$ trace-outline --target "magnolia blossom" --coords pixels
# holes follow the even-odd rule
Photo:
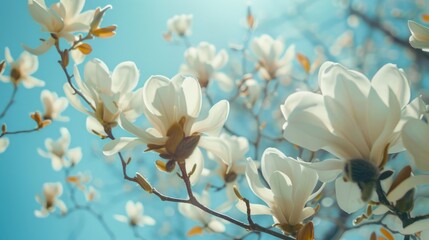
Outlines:
[[[21,81],[25,88],[41,87],[46,84],[44,82],[32,76],[31,76],[38,68],[38,60],[37,56],[35,56],[25,51],[21,54],[19,58],[15,62],[10,52],[9,48],[5,48],[5,58],[8,65],[10,65],[10,72],[9,76],[7,76],[0,74],[0,80],[4,82],[12,82],[16,87]]]
[[[429,28],[428,28],[413,21],[408,21],[408,26],[412,34],[409,39],[410,44],[412,47],[421,49],[424,51],[428,52],[429,50]]]
[[[233,80],[224,73],[217,71],[225,65],[228,60],[228,56],[225,50],[221,50],[217,55],[215,46],[206,42],[202,42],[196,47],[191,47],[185,51],[185,57],[186,63],[182,66],[180,70],[182,74],[190,74],[196,77],[203,88],[207,87],[209,83],[212,79],[217,81],[220,87],[224,91],[231,91],[234,85]]]
[[[67,167],[76,165],[81,160],[82,156],[81,148],[79,147],[69,149],[70,141],[70,134],[67,128],[60,128],[61,136],[56,142],[49,138],[45,140],[45,144],[47,152],[43,151],[42,149],[38,149],[38,153],[43,157],[51,159],[52,166],[55,171],[60,171],[63,167]]]
[[[403,143],[406,148],[413,158],[415,163],[418,168],[422,170],[429,171],[429,149],[428,145],[429,141],[429,125],[422,121],[415,119],[411,119],[404,125],[402,133]]]
[[[167,26],[169,33],[173,33],[178,35],[179,36],[187,36],[191,35],[191,26],[193,17],[192,15],[188,15],[182,14],[184,15],[176,15],[171,18],[167,20]]]
[[[68,117],[62,116],[61,115],[62,112],[66,109],[68,105],[68,100],[64,97],[58,97],[57,93],[49,91],[50,90],[43,90],[41,94],[41,100],[44,106],[45,112],[44,110],[43,118],[46,119],[61,121],[68,121],[69,119]]]
[[[259,83],[254,79],[250,77],[244,81],[240,88],[240,95],[246,99],[246,107],[250,108],[254,106],[256,102],[259,98],[261,91],[261,87]]]
[[[391,64],[383,65],[370,82],[365,76],[358,72],[349,70],[339,64],[327,62],[321,66],[319,74],[319,83],[321,94],[309,92],[297,92],[289,96],[281,107],[282,112],[286,120],[284,127],[284,136],[288,141],[313,151],[324,149],[338,158],[327,160],[307,165],[318,170],[320,180],[325,182],[333,180],[342,172],[347,169],[345,178],[352,181],[347,182],[342,178],[336,179],[336,186],[337,202],[342,209],[349,213],[353,212],[364,206],[364,200],[370,199],[374,182],[378,175],[378,169],[384,168],[387,158],[385,151],[391,153],[403,151],[400,131],[407,119],[420,117],[424,105],[419,97],[410,103],[410,86],[402,70]],[[355,176],[360,171],[367,172],[363,175]],[[353,178],[370,178],[361,181]]]
[[[284,49],[284,45],[281,39],[274,40],[271,36],[265,34],[255,39],[252,42],[250,47],[257,59],[258,63],[257,67],[258,67],[260,76],[266,80],[271,80],[277,78],[285,83],[289,83],[290,81],[289,75],[292,69],[292,61],[295,56],[295,46],[293,45],[289,46],[285,53],[283,55]]]
[[[142,227],[145,225],[155,225],[156,221],[151,217],[143,215],[144,208],[143,207],[142,203],[138,202],[128,201],[126,204],[126,210],[127,216],[119,215],[114,215],[115,219],[121,222],[127,223],[132,226],[137,226]]]
[[[190,204],[183,203],[179,203],[178,206],[179,212],[186,217],[193,220],[198,222],[201,224],[200,229],[209,232],[220,233],[225,232],[225,228],[224,224],[220,221],[216,219],[210,214]],[[210,206],[210,196],[208,191],[204,190],[201,195],[195,194],[194,195],[201,204],[205,206]]]
[[[40,205],[41,203],[42,209],[40,210],[35,210],[34,212],[35,216],[40,218],[45,217],[46,217],[51,213],[58,207],[60,210],[62,215],[67,213],[67,208],[63,201],[59,199],[58,198],[62,195],[63,191],[63,188],[61,183],[59,182],[55,182],[57,183],[45,183],[43,186],[43,194],[42,196],[36,195],[36,200]]]
[[[43,31],[53,34],[59,38],[63,38],[70,42],[74,42],[77,38],[71,33],[80,32],[85,32],[90,29],[90,25],[94,16],[94,11],[92,10],[81,13],[86,0],[62,0],[52,5],[49,9],[46,5],[44,0],[28,0],[28,5],[31,16],[35,21],[41,25]],[[52,36],[48,39],[43,41],[40,46],[34,49],[24,46],[25,49],[33,54],[40,55],[47,51],[55,44],[56,40]]]
[[[181,163],[185,162],[187,171],[191,171],[195,167],[190,179],[193,184],[201,174],[204,166],[204,160],[201,152],[197,146],[202,147],[221,158],[225,163],[229,165],[230,155],[225,143],[216,136],[222,128],[227,118],[229,111],[229,103],[225,100],[216,103],[210,110],[206,118],[199,120],[201,108],[202,98],[201,88],[197,80],[191,77],[185,77],[178,75],[170,79],[163,76],[152,76],[145,83],[143,90],[143,109],[146,117],[154,128],[141,129],[130,123],[126,118],[121,115],[120,122],[122,128],[136,136],[137,137],[125,137],[114,140],[104,146],[104,154],[111,155],[125,148],[131,148],[137,145],[143,144],[147,144],[149,150],[153,150],[159,153],[161,157],[169,161],[164,167],[168,171],[173,171],[176,162]]]
[[[310,201],[319,194],[323,187],[320,187],[314,194],[313,192],[318,181],[318,176],[315,170],[306,167],[300,164],[295,160],[286,156],[281,152],[274,148],[268,148],[263,152],[261,164],[262,175],[269,185],[269,189],[261,182],[255,162],[249,159],[246,170],[246,175],[247,181],[251,189],[258,197],[264,201],[266,205],[256,204],[250,204],[251,212],[252,215],[271,215],[276,226],[282,229],[282,231],[288,234],[294,234],[300,227],[303,222],[315,214],[315,209],[311,207],[305,207],[306,203]],[[243,200],[237,204],[237,208],[244,213],[248,212]]]
[[[139,77],[139,72],[134,62],[123,62],[117,65],[112,73],[103,61],[97,59],[93,59],[86,64],[84,70],[84,77],[83,81],[76,66],[74,72],[75,79],[80,91],[83,95],[90,103],[92,107],[91,109],[86,108],[82,103],[80,98],[73,90],[67,82],[64,86],[64,90],[72,106],[78,110],[89,115],[87,119],[87,128],[89,132],[104,135],[108,135],[111,129],[117,125],[117,119],[122,112],[126,118],[133,122],[140,114],[142,109],[139,106],[141,95],[141,90],[132,91],[137,86]]]
[[[9,139],[5,137],[1,137],[0,140],[0,153],[1,153],[5,152],[9,145]]]
[[[215,160],[219,164],[216,172],[223,180],[225,184],[225,188],[228,200],[223,204],[219,208],[220,211],[226,210],[230,208],[232,204],[237,199],[233,189],[237,182],[239,176],[244,175],[246,167],[246,161],[245,155],[249,149],[249,144],[247,138],[243,137],[231,136],[227,134],[221,134],[220,138],[226,145],[230,153],[231,160],[229,160],[230,164],[229,166],[224,163],[220,158],[209,154],[209,157]]]

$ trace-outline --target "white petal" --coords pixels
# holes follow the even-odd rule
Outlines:
[[[125,216],[121,215],[114,215],[114,217],[117,221],[125,223],[128,223],[129,219]]]
[[[215,72],[212,76],[213,79],[217,80],[217,84],[218,83],[220,88],[225,92],[229,92],[233,89],[234,85],[234,83],[232,79],[229,76],[222,72]]]
[[[1,153],[5,152],[7,148],[9,145],[9,139],[5,137],[1,137],[3,138],[0,138],[0,153]]]
[[[197,146],[199,146],[205,149],[221,159],[224,163],[228,165],[228,167],[227,172],[228,172],[231,166],[231,154],[226,144],[219,138],[215,137],[201,136]]]
[[[410,100],[410,86],[408,81],[404,74],[403,70],[398,68],[395,64],[387,64],[380,68],[374,76],[371,83],[373,87],[377,92],[383,99],[385,103],[388,103],[388,96],[386,93],[388,92],[387,88],[390,88],[394,93],[398,100],[400,104],[401,108],[407,105]]]
[[[45,86],[45,82],[36,78],[31,76],[28,76],[24,78],[22,82],[24,86],[25,87],[29,89],[35,87],[41,87]]]
[[[300,164],[305,165],[305,166],[316,170],[318,175],[321,182],[329,182],[335,180],[339,174],[343,171],[345,165],[345,161],[344,160],[336,159],[325,159],[325,160],[317,162],[309,162],[299,161]]]
[[[429,158],[428,160],[429,153],[429,149],[427,145],[429,141],[429,126],[425,123],[419,120],[411,119],[404,126],[402,131],[402,135],[403,143],[406,148],[413,158],[415,163],[418,168],[424,170],[429,171]]]
[[[251,215],[272,215],[272,210],[268,207],[264,205],[258,204],[254,204],[250,203]],[[242,201],[240,201],[236,204],[236,208],[243,213],[247,214],[247,208],[246,204]]]
[[[137,67],[134,62],[126,61],[128,62],[123,62],[118,65],[117,65],[112,74],[112,89],[114,92],[118,92],[122,94],[123,95],[126,93],[131,92],[136,86],[138,82],[139,76],[140,75],[138,70]]]
[[[335,187],[337,202],[340,208],[349,214],[355,212],[363,207],[364,207],[365,203],[362,201],[361,196],[361,191],[357,184],[355,183],[349,182],[345,182],[342,178],[338,178],[335,183]]]
[[[121,139],[116,139],[111,141],[105,145],[104,145],[103,149],[103,153],[108,156],[115,154],[122,150],[127,149],[131,149],[138,145],[142,145],[146,144],[139,139],[137,138],[119,138]]]
[[[250,188],[256,195],[267,203],[271,203],[274,197],[272,191],[268,189],[263,185],[261,181],[257,170],[256,165],[253,160],[249,159],[248,158],[248,163],[246,169],[246,178]]]
[[[22,45],[23,48],[27,51],[35,55],[41,55],[48,51],[55,43],[55,38],[54,40],[51,36],[50,38],[42,42],[41,45],[36,48],[31,48],[25,45]]]
[[[156,223],[155,219],[154,219],[151,217],[147,216],[143,216],[142,219],[143,224],[148,225],[155,225]]]
[[[95,132],[102,135],[107,136],[107,134],[104,129],[104,128],[98,120],[93,117],[89,116],[86,120],[86,128],[88,132],[94,134]]]
[[[185,94],[184,93],[186,104],[187,114],[192,117],[197,118],[199,116],[201,108],[202,101],[202,97],[201,88],[197,80],[193,78],[189,77],[188,77],[183,80],[182,85],[183,90]]]
[[[208,227],[210,229],[215,232],[220,233],[225,232],[225,227],[223,223],[217,220],[213,220],[209,222]]]
[[[193,124],[191,129],[191,133],[199,132],[202,133],[206,133],[210,135],[216,135],[219,133],[228,117],[229,113],[229,102],[225,100],[221,100],[212,107],[209,111],[209,113],[207,117],[203,120],[197,122]]]

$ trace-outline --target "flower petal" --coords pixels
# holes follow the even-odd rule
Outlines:
[[[338,178],[335,183],[335,187],[337,202],[340,208],[349,214],[355,212],[363,207],[364,207],[365,203],[362,201],[361,196],[361,191],[356,183],[350,182],[345,182],[343,178]]]
[[[191,129],[191,133],[199,132],[201,133],[205,133],[211,135],[218,135],[228,117],[229,113],[229,102],[225,100],[221,100],[212,107],[209,111],[208,116],[204,119],[193,124]]]
[[[429,141],[429,125],[419,120],[415,119],[410,119],[404,126],[402,131],[402,135],[403,143],[405,147],[411,155],[417,167],[422,170],[429,171],[429,158],[428,160],[429,153],[429,149],[427,145]]]

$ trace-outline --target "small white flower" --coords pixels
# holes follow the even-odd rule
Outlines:
[[[217,71],[225,65],[228,60],[228,55],[225,50],[221,50],[216,55],[216,50],[215,46],[206,42],[201,42],[196,48],[192,47],[186,50],[185,57],[186,63],[182,65],[180,70],[182,74],[190,74],[196,77],[203,88],[207,87],[211,79],[212,80],[216,80],[222,90],[227,92],[232,90],[234,84],[233,80],[224,73]]]
[[[41,25],[43,31],[56,35],[56,37],[65,39],[69,42],[74,42],[77,38],[71,33],[80,32],[85,32],[89,30],[91,22],[94,16],[94,10],[87,11],[83,13],[81,13],[86,0],[61,0],[48,8],[43,0],[28,0],[28,5],[31,16],[35,21]],[[36,55],[40,55],[46,52],[54,45],[56,40],[52,37],[43,41],[41,45],[34,49],[24,46],[26,50]]]
[[[246,99],[246,107],[249,108],[253,107],[259,98],[261,90],[261,86],[260,85],[255,79],[251,78],[244,80],[244,82],[240,88],[240,95],[244,98]]]
[[[192,15],[188,15],[182,14],[184,15],[176,15],[169,19],[168,18],[167,25],[168,31],[171,33],[177,34],[179,36],[187,36],[191,35],[191,26],[193,17]]]
[[[40,205],[41,203],[42,209],[40,210],[35,210],[34,212],[35,216],[40,218],[45,217],[46,217],[51,213],[58,207],[63,215],[67,213],[67,208],[63,201],[59,199],[58,198],[62,195],[63,191],[63,188],[61,183],[59,182],[55,182],[57,183],[45,183],[43,186],[43,196],[36,195],[36,200]]]
[[[284,136],[288,141],[313,151],[323,149],[334,155],[339,159],[331,159],[307,165],[317,170],[321,181],[331,181],[336,179],[336,193],[339,206],[345,211],[349,213],[356,211],[366,204],[360,197],[371,197],[369,185],[365,194],[361,194],[362,185],[358,186],[357,181],[347,182],[342,178],[336,178],[347,167],[352,166],[356,163],[365,163],[369,168],[362,171],[373,170],[375,178],[377,173],[385,164],[385,149],[390,153],[400,152],[404,150],[401,137],[401,129],[408,118],[420,118],[424,105],[419,97],[410,102],[410,86],[402,70],[391,64],[387,64],[380,69],[370,81],[361,73],[347,69],[338,63],[326,62],[321,67],[319,73],[319,83],[321,94],[303,91],[295,93],[289,96],[281,107],[282,112],[286,120],[284,127]]]
[[[69,149],[70,141],[70,135],[69,131],[65,128],[60,128],[61,136],[56,142],[49,138],[45,140],[45,144],[47,151],[47,153],[41,149],[37,149],[39,154],[43,157],[51,159],[52,166],[55,171],[60,171],[64,167],[74,166],[81,160],[82,156],[81,148],[79,147]]]
[[[220,233],[225,232],[225,228],[224,224],[220,221],[216,219],[210,214],[190,204],[183,203],[179,203],[178,206],[179,212],[186,217],[195,221],[200,222],[202,229],[208,232]],[[205,206],[209,207],[210,203],[210,198],[208,190],[204,190],[201,195],[194,194],[198,201]]]
[[[10,72],[9,76],[1,75],[0,73],[0,80],[4,82],[12,82],[15,86],[22,82],[25,88],[41,87],[45,85],[44,82],[32,76],[31,76],[38,68],[38,60],[37,56],[35,56],[25,51],[21,54],[19,58],[15,62],[10,52],[9,48],[5,48],[5,58],[7,63],[10,67]]]
[[[417,167],[422,170],[429,171],[429,158],[428,160],[429,153],[429,149],[428,145],[429,141],[429,125],[421,120],[414,119],[410,119],[404,126],[402,132],[402,137],[404,146],[411,155],[412,156]]]
[[[277,77],[281,82],[288,83],[290,82],[290,75],[292,68],[292,61],[295,56],[295,46],[293,45],[289,46],[289,47],[283,55],[284,49],[284,45],[282,40],[278,39],[274,40],[271,36],[265,34],[255,39],[252,42],[250,47],[257,59],[258,63],[257,67],[258,67],[260,76],[265,80],[271,80]]]
[[[41,94],[41,100],[44,106],[45,112],[44,110],[43,118],[46,119],[54,120],[59,121],[68,121],[69,119],[68,117],[62,116],[61,115],[62,112],[67,108],[68,104],[67,98],[63,97],[58,97],[57,93],[49,91],[50,90],[43,90]]]
[[[84,70],[84,80],[82,80],[77,67],[75,67],[74,76],[80,91],[95,109],[89,109],[85,107],[86,103],[82,104],[80,97],[77,95],[67,82],[64,86],[64,90],[72,106],[78,110],[89,115],[87,119],[87,128],[92,134],[95,130],[98,134],[109,135],[105,132],[110,130],[117,125],[117,119],[122,112],[128,120],[133,121],[140,115],[142,111],[139,105],[141,96],[141,90],[133,91],[138,82],[139,72],[134,62],[123,62],[117,65],[111,74],[105,63],[98,59],[93,59],[86,64]]]
[[[9,139],[5,137],[1,137],[0,140],[0,153],[2,153],[6,151],[9,145]]]
[[[315,214],[315,210],[311,207],[306,207],[306,203],[318,195],[323,188],[323,186],[313,193],[318,181],[318,176],[315,170],[311,169],[300,164],[294,159],[287,157],[277,149],[273,148],[267,148],[262,155],[261,167],[262,175],[269,185],[269,189],[261,182],[255,162],[249,159],[246,170],[246,175],[247,181],[252,191],[261,199],[265,202],[267,206],[259,204],[250,204],[251,211],[252,215],[272,215],[275,225],[279,227],[286,233],[293,233],[294,226],[298,226],[305,220]],[[237,205],[237,208],[244,213],[248,212],[246,206],[241,200]]]
[[[408,21],[408,26],[412,34],[409,39],[410,45],[414,48],[422,49],[424,51],[428,52],[429,50],[429,28],[428,28],[413,21]]]
[[[185,161],[187,170],[190,171],[195,164],[196,168],[190,179],[193,184],[201,174],[204,166],[204,160],[201,152],[197,146],[205,148],[208,151],[218,156],[227,164],[230,159],[228,150],[225,143],[216,136],[222,128],[226,120],[229,113],[229,103],[225,100],[220,101],[213,106],[205,119],[199,120],[201,109],[202,98],[201,87],[196,79],[189,77],[184,77],[177,75],[170,80],[163,76],[153,76],[145,82],[143,89],[143,100],[144,114],[154,128],[141,129],[130,123],[126,118],[121,115],[120,122],[122,128],[136,136],[137,137],[125,137],[113,140],[104,146],[104,154],[109,155],[115,154],[123,149],[133,148],[134,146],[143,144],[148,146],[148,150],[152,150],[158,152],[162,158],[167,159],[173,168],[176,161]]]
[[[245,155],[249,149],[249,144],[247,138],[243,137],[231,136],[227,134],[221,134],[220,138],[226,145],[230,154],[231,160],[229,160],[230,164],[229,166],[224,163],[220,158],[209,154],[209,157],[213,159],[219,163],[218,168],[214,171],[221,177],[225,184],[225,189],[227,196],[227,201],[217,208],[221,211],[227,211],[237,199],[233,189],[234,185],[238,185],[237,181],[241,175],[244,175],[246,168],[246,159]]]
[[[146,225],[155,225],[156,221],[151,217],[143,215],[143,214],[144,209],[142,203],[138,202],[128,201],[126,204],[126,210],[127,216],[121,215],[114,215],[115,219],[121,222],[127,223],[132,226],[137,226],[142,227]]]

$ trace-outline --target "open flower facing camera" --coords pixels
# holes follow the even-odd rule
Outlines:
[[[362,239],[377,240],[410,239],[429,240],[429,104],[429,16],[424,1],[381,0],[377,1],[263,1],[257,2],[223,1],[118,1],[98,7],[98,1],[72,0],[28,0],[23,3],[8,1],[0,9],[1,49],[5,49],[0,62],[0,95],[0,151],[2,202],[0,221],[5,223],[0,239],[183,239],[187,238],[248,240],[253,239],[319,240]],[[21,53],[17,59],[12,53]]]

